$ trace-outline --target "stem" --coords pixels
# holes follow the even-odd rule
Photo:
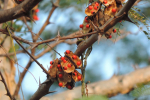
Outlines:
[[[82,85],[81,91],[82,93],[82,97],[85,96],[86,96],[85,89],[85,69],[87,65],[87,59],[90,54],[92,50],[92,46],[90,46],[87,50],[85,55],[85,51],[84,53],[83,53],[81,57],[82,63],[82,67],[81,68],[83,80],[81,81]],[[84,59],[84,63],[83,65],[83,61]],[[85,56],[85,59],[84,57]]]
[[[82,97],[85,96],[85,68],[83,64],[84,54],[84,52],[81,57],[82,63],[81,71],[82,73],[83,80],[81,81],[82,87],[81,89]]]
[[[49,75],[48,71],[44,68],[42,64],[41,64],[28,52],[19,41],[15,39],[15,40],[25,51],[37,64],[41,67],[41,70],[42,68],[44,72],[48,75]]]

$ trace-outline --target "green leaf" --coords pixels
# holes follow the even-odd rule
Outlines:
[[[146,31],[142,31],[146,34],[144,35],[148,35],[148,34]]]
[[[109,99],[105,96],[97,95],[92,95],[94,96],[84,97],[77,99],[73,99],[76,100],[107,100]]]
[[[137,97],[150,95],[150,89],[149,85],[143,85],[139,87],[130,92],[130,93],[133,97]]]
[[[77,4],[78,4],[82,1],[78,0]]]
[[[19,49],[19,45],[17,44],[15,44],[15,50],[18,50]]]
[[[18,44],[14,44],[15,50],[18,50],[19,49],[19,45]],[[13,46],[9,49],[9,53],[14,52]]]
[[[16,32],[20,32],[23,26],[21,25],[14,24],[13,26]]]

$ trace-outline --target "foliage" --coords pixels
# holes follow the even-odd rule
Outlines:
[[[142,96],[146,96],[150,95],[150,84],[145,84],[147,85],[140,85],[132,91],[131,90],[130,95],[137,98],[138,97]]]
[[[140,22],[145,25],[148,31],[148,32],[145,31],[143,31],[149,40],[150,39],[150,29],[148,23],[146,23],[146,18],[148,21],[149,19],[147,19],[147,17],[141,11],[139,8],[136,8],[136,7],[132,7],[132,9],[130,9],[130,11],[129,11],[129,16],[132,18],[132,20],[134,20],[134,23],[140,28],[139,25],[141,24],[139,22]],[[139,14],[139,13],[142,13],[142,15]],[[149,33],[148,33],[149,32]]]
[[[84,97],[77,99],[73,99],[76,100],[108,100],[108,98],[104,96],[96,95],[92,95],[94,96]]]

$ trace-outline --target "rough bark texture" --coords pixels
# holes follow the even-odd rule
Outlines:
[[[114,76],[108,80],[100,81],[93,83],[87,85],[87,89],[88,89],[89,96],[92,95],[106,95],[110,97],[118,94],[119,93],[125,94],[129,92],[134,88],[136,88],[138,84],[144,84],[150,82],[150,66],[143,68],[135,70],[135,71],[125,75],[115,76]],[[72,90],[68,90],[61,93],[46,97],[39,99],[42,100],[72,100],[76,98],[80,98],[81,96],[81,86],[77,87],[76,87]]]
[[[44,95],[48,94],[50,86],[53,84],[53,81],[49,81],[51,82],[45,83],[40,86],[39,87],[37,92],[35,92],[35,96],[34,94],[30,99],[31,100],[37,100],[43,96],[44,93]],[[47,90],[43,88],[49,88]],[[49,85],[49,83],[50,83],[50,84]],[[41,94],[41,92],[42,92],[42,93]]]
[[[25,1],[15,7],[11,8],[12,9],[0,10],[0,23],[4,23],[4,22],[12,20],[20,17],[24,15],[25,16],[27,16],[27,14],[32,8],[38,4],[41,0],[23,0]]]

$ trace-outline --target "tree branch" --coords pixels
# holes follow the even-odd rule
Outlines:
[[[109,97],[115,96],[116,95],[120,93],[123,94],[125,94],[133,90],[133,88],[134,88],[138,87],[136,86],[140,84],[145,84],[149,82],[150,82],[150,75],[149,70],[150,72],[150,66],[147,66],[147,67],[135,70],[135,71],[125,75],[115,76],[114,76],[108,80],[100,81],[93,83],[87,85],[88,93],[88,95],[105,95]],[[81,96],[81,90],[80,92],[81,86],[78,87],[75,87],[72,91],[68,90],[58,94],[53,95],[48,97],[49,98],[53,100],[53,99],[60,100],[67,100],[65,99],[69,98],[69,100],[72,100],[76,98],[80,98]],[[137,77],[138,75],[138,79]]]
[[[2,81],[5,87],[7,92],[6,95],[10,97],[11,100],[17,100],[11,96],[13,95],[11,95],[7,85],[3,76],[0,70],[0,75],[2,79],[3,80],[0,80],[1,81]]]
[[[15,54],[14,52],[10,53],[4,54],[0,54],[0,57],[7,56],[14,56]],[[25,51],[23,50],[18,50],[20,51],[16,51],[16,54],[23,53],[25,53]]]
[[[47,47],[46,49],[36,56],[34,57],[37,59],[52,49],[51,48],[52,46],[52,48],[59,44],[63,42],[65,42],[65,40],[60,40],[50,45],[50,47]],[[70,37],[75,35],[76,33],[77,32],[73,33],[67,36],[71,36]]]
[[[49,20],[51,17],[55,9],[58,7],[59,3],[60,0],[57,0],[53,5],[52,3],[52,7],[51,11],[50,11],[48,16],[45,22],[40,30],[35,37],[34,40],[37,40],[38,38],[41,34],[47,25],[50,24]]]
[[[113,17],[108,20],[105,24],[100,27],[99,28],[100,31],[96,31],[92,33],[96,33],[94,34],[87,39],[81,43],[79,45],[76,51],[75,52],[76,55],[80,56],[82,53],[83,52],[90,46],[95,42],[97,41],[98,37],[98,33],[100,32],[102,34],[108,30],[116,24],[118,23],[116,22],[118,22],[126,17],[127,17],[128,12],[129,10],[136,1],[137,0],[128,0],[127,2],[117,14]]]
[[[16,87],[15,91],[13,95],[13,97],[17,97],[19,91],[21,86],[22,80],[23,82],[24,76],[25,76],[27,71],[31,65],[33,61],[30,60],[32,59],[30,59],[23,72],[20,74],[18,83]]]
[[[18,18],[27,14],[27,12],[28,12],[42,0],[24,0],[22,3],[13,8],[4,10],[0,10],[0,23],[3,23],[14,19]]]
[[[16,36],[12,34],[11,35],[11,36],[13,39],[21,41],[30,45],[34,44],[32,43],[34,42],[29,42],[29,41],[22,38]],[[8,32],[6,32],[8,31],[4,29],[0,29],[0,33],[1,31],[2,33],[8,35],[6,36],[10,36]]]
[[[48,75],[49,75],[48,71],[44,68],[42,64],[41,64],[28,52],[22,45],[18,40],[15,40],[25,51],[37,64],[41,67],[41,70],[42,68],[44,72]]]
[[[38,100],[43,96],[49,93],[52,93],[50,92],[49,91],[50,86],[53,84],[53,81],[51,81],[47,82],[47,81],[48,80],[44,81],[48,83],[41,84],[38,89],[34,94],[29,100]]]
[[[132,6],[136,1],[137,0],[128,0],[128,1],[124,6],[116,15],[117,16],[115,16],[107,21],[103,26],[99,27],[100,31],[95,31],[96,34],[94,34],[92,35],[87,39],[79,44],[77,50],[76,49],[75,54],[79,56],[90,46],[95,42],[97,41],[98,34],[96,33],[100,33],[99,32],[102,34],[107,31],[107,30],[113,26],[118,22],[124,18],[126,15],[127,17],[127,13]],[[33,98],[33,96],[38,95],[36,96],[41,95],[39,98],[33,99],[29,99],[32,100],[36,100],[41,98],[42,96],[42,95],[44,96],[44,94],[42,94],[42,93],[40,89],[36,90],[38,91],[30,98]],[[47,88],[42,88],[42,92],[44,90],[47,90]],[[49,84],[47,82],[47,86],[48,85],[53,83],[50,82]],[[42,83],[41,86],[38,88],[43,87],[44,87]],[[79,91],[78,92],[79,94]],[[38,93],[40,94],[37,94]]]
[[[34,38],[34,32],[33,34],[32,30],[27,23],[27,21],[25,17],[21,17],[23,18],[23,22],[24,22],[28,29],[31,33],[32,39]],[[34,42],[34,41],[33,40],[33,42]]]

